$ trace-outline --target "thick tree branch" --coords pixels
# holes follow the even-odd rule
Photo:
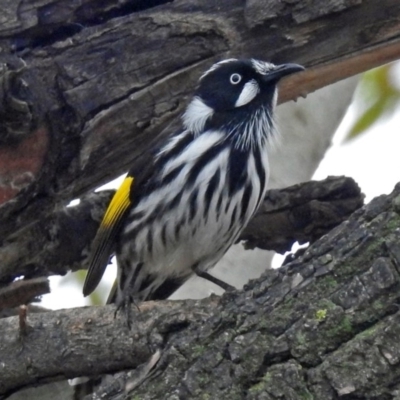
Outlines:
[[[297,241],[301,244],[308,242],[313,242],[347,219],[351,214],[363,205],[363,195],[353,179],[344,177],[330,177],[322,181],[312,181],[277,190],[270,190],[256,215],[250,222],[242,234],[239,240],[245,240],[247,248],[260,248],[283,253],[291,250],[292,245]]]
[[[135,388],[131,395],[141,399],[168,398],[174,394],[181,398],[213,398],[226,399],[241,398],[256,399],[261,394],[268,399],[276,397],[300,399],[305,396],[330,400],[346,394],[365,399],[386,398],[400,378],[398,355],[400,349],[397,337],[400,333],[398,305],[400,298],[400,184],[391,195],[377,198],[313,245],[300,257],[279,270],[269,270],[258,280],[250,282],[243,290],[227,293],[221,298],[214,296],[201,301],[167,301],[140,305],[140,312],[133,308],[135,324],[130,332],[126,327],[124,318],[119,315],[114,321],[112,306],[75,309],[28,315],[29,330],[21,338],[16,317],[0,320],[0,347],[2,375],[0,393],[7,393],[22,386],[54,379],[134,368],[148,361],[154,353],[161,352],[161,359],[157,365],[159,375],[157,379]]]

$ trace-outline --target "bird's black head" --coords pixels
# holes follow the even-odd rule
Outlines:
[[[185,127],[195,133],[200,133],[206,128],[232,127],[243,125],[262,109],[272,120],[272,113],[276,102],[277,94],[276,85],[282,77],[305,69],[299,65],[293,64],[274,65],[270,63],[252,59],[245,60],[229,59],[215,64],[201,76],[197,90],[183,117]]]

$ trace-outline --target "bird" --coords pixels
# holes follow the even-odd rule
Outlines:
[[[208,272],[223,256],[229,248],[238,238],[241,232],[258,209],[266,193],[269,175],[268,152],[277,133],[274,118],[274,111],[277,101],[277,84],[282,77],[305,70],[301,65],[290,63],[278,65],[256,59],[242,59],[230,58],[215,63],[200,76],[196,89],[178,123],[179,128],[172,130],[146,154],[147,160],[144,170],[130,170],[108,206],[92,244],[88,271],[82,292],[86,296],[93,292],[99,283],[109,262],[110,256],[115,253],[118,267],[116,288],[110,298],[117,306],[117,310],[142,301],[166,299],[194,274],[218,284],[225,289],[231,287]]]

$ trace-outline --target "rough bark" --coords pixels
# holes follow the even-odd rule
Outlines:
[[[133,388],[128,399],[274,399],[278,398],[289,399],[392,399],[397,398],[400,366],[400,314],[398,308],[400,297],[400,184],[391,195],[379,197],[352,215],[349,219],[309,247],[304,254],[279,270],[268,270],[262,278],[251,282],[241,291],[230,292],[221,297],[214,296],[200,301],[168,301],[157,303],[143,303],[139,310],[132,308],[135,322],[131,330],[127,329],[123,315],[114,318],[114,306],[72,309],[28,315],[25,328],[21,330],[21,316],[0,319],[0,334],[1,374],[0,393],[4,394],[26,385],[69,377],[140,368],[131,374],[125,386]],[[113,399],[122,388],[115,384],[107,387],[107,399]],[[153,379],[144,379],[153,371]]]

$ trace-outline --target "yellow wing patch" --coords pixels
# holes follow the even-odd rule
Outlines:
[[[100,226],[107,228],[113,225],[118,222],[121,216],[131,204],[130,199],[130,189],[133,182],[134,178],[130,176],[127,176],[122,183],[120,187],[115,194],[112,199],[107,209]]]
[[[115,242],[115,238],[119,230],[120,225],[123,216],[131,204],[130,196],[130,192],[134,179],[132,176],[127,176],[113,197],[108,207],[92,243],[92,249],[89,261],[89,268],[83,288],[83,294],[86,296],[93,292],[99,283],[108,264],[111,253],[114,251]]]

